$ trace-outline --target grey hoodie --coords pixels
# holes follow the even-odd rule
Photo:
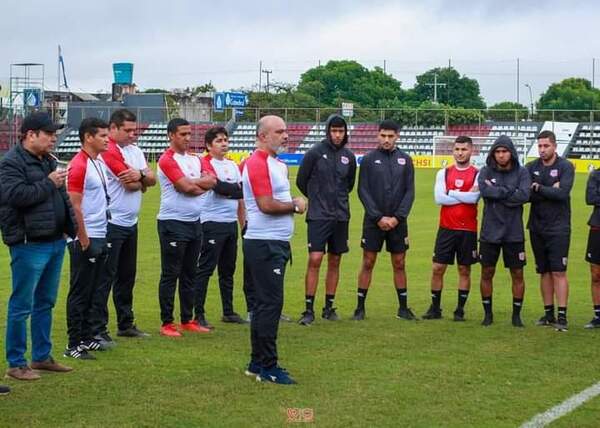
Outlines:
[[[524,242],[523,213],[523,205],[529,201],[531,181],[528,171],[519,164],[518,155],[512,141],[509,137],[502,135],[494,142],[487,157],[486,164],[480,171],[478,181],[481,196],[484,201],[484,206],[480,237],[481,242],[495,243]],[[511,151],[511,167],[507,170],[499,170],[494,157],[494,152],[498,147],[503,147]]]

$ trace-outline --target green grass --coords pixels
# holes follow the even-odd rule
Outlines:
[[[395,319],[397,304],[387,252],[380,255],[367,301],[367,320],[359,324],[348,320],[355,305],[356,279],[362,254],[359,246],[362,209],[355,192],[352,196],[351,252],[343,258],[340,286],[336,303],[343,320],[333,324],[320,319],[309,329],[290,323],[281,324],[279,342],[281,362],[300,382],[293,388],[260,384],[242,375],[249,353],[248,327],[220,324],[220,304],[215,280],[211,281],[206,314],[217,328],[211,336],[187,335],[178,341],[159,336],[158,276],[160,263],[155,220],[159,198],[157,187],[145,194],[140,229],[138,281],[135,294],[135,310],[139,327],[154,334],[146,340],[120,340],[116,350],[98,354],[97,362],[67,361],[77,370],[65,375],[44,375],[43,380],[32,383],[5,381],[13,387],[13,394],[0,398],[0,427],[49,426],[281,426],[287,423],[287,408],[311,408],[318,426],[451,426],[516,426],[599,380],[598,362],[599,333],[581,328],[591,317],[588,267],[583,259],[587,234],[586,222],[590,209],[583,204],[586,176],[578,173],[573,194],[573,231],[570,266],[571,294],[569,309],[571,330],[564,334],[532,325],[541,314],[541,303],[530,248],[526,270],[525,329],[514,329],[510,324],[511,299],[509,281],[505,269],[499,269],[495,283],[495,324],[489,328],[479,326],[482,313],[478,289],[479,267],[474,267],[474,289],[467,305],[467,322],[458,324],[448,319],[456,301],[456,270],[449,269],[443,298],[446,320],[412,323]],[[432,195],[434,170],[417,170],[417,199],[408,222],[411,245],[407,258],[409,304],[420,316],[429,304],[429,282],[431,257],[438,218]],[[297,229],[293,239],[294,263],[287,271],[285,312],[295,318],[303,309],[303,281],[306,259],[304,218],[296,217]],[[54,328],[55,356],[60,359],[66,341],[65,324],[65,301],[68,288],[68,261],[66,257]],[[558,426],[598,426],[600,399],[596,398],[554,424]],[[4,246],[0,251],[1,342],[5,329],[5,304],[10,288],[9,258]],[[241,269],[237,269],[235,299],[237,311],[245,311],[241,289]],[[325,297],[320,283],[316,306],[320,308]],[[111,307],[111,330],[115,331],[114,312]]]

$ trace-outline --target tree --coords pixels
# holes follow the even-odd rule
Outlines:
[[[434,95],[434,87],[432,86],[436,80],[435,76],[437,73],[437,83],[447,85],[438,87],[437,92],[437,101],[452,107],[460,107],[474,109],[485,109],[485,103],[481,97],[479,83],[475,80],[459,74],[457,70],[451,67],[434,68],[416,77],[417,82],[410,96],[421,102],[428,101],[433,101]]]
[[[519,103],[508,101],[504,101],[493,105],[494,106],[488,107],[486,114],[487,118],[491,120],[502,121],[513,121],[528,117],[529,112],[527,107]],[[517,117],[515,117],[515,113],[517,113]]]
[[[157,88],[151,88],[144,90],[143,93],[150,94],[156,93],[161,94],[168,94],[169,92],[168,90]]]
[[[592,87],[591,82],[583,78],[567,78],[558,83],[552,84],[541,96],[537,104],[537,108],[539,112],[539,116],[545,119],[565,120],[586,121],[590,119],[589,111],[571,111],[574,110],[592,110],[600,106],[600,90]],[[552,112],[540,111],[541,110],[572,110],[563,112],[555,112],[553,117]]]
[[[377,108],[383,100],[396,99],[402,98],[404,92],[401,87],[401,83],[390,75],[383,72],[381,68],[377,67],[373,70],[369,70],[355,61],[343,60],[341,61],[330,61],[325,65],[312,68],[301,75],[297,90],[313,97],[320,104],[331,106],[339,106],[343,102],[352,102],[363,108]]]

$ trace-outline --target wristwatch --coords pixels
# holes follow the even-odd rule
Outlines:
[[[140,174],[140,180],[139,180],[140,182],[143,181],[146,176],[146,174],[143,169],[141,169],[139,170]]]

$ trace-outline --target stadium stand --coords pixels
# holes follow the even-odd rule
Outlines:
[[[579,124],[576,131],[569,149],[567,155],[572,158],[589,159],[600,159],[600,123],[595,123]]]

